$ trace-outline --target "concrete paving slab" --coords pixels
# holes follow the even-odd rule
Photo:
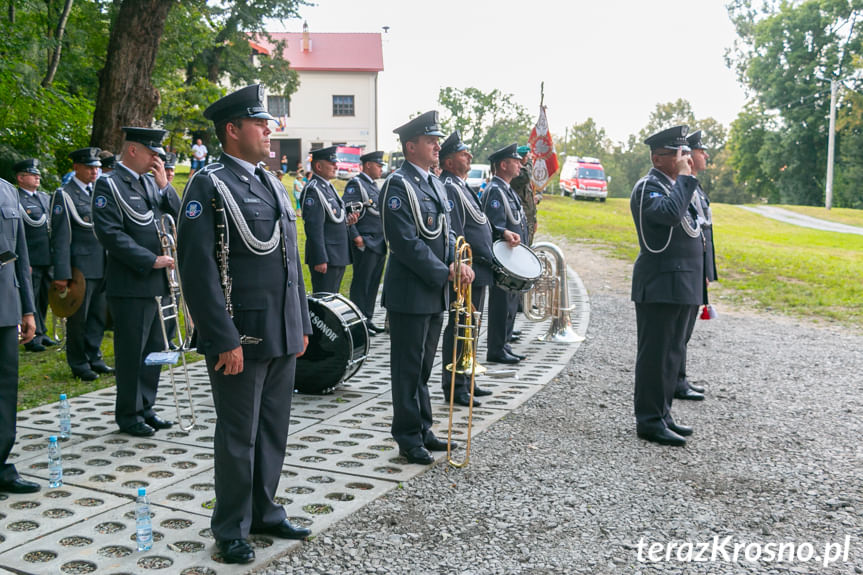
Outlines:
[[[15,464],[17,468],[23,461],[28,461],[37,458],[43,458],[47,467],[47,452],[50,435],[56,435],[57,431],[49,431],[18,426],[16,440],[11,453],[7,459],[7,463]],[[92,439],[92,436],[77,435],[73,435],[66,439],[60,439],[58,436],[62,451],[68,446],[83,442]]]

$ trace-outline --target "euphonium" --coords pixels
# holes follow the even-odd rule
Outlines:
[[[468,464],[470,453],[472,426],[472,417],[476,374],[485,371],[484,367],[478,365],[476,359],[476,350],[478,342],[480,313],[473,308],[471,283],[465,281],[461,273],[461,264],[472,266],[472,249],[463,236],[459,236],[456,241],[455,252],[453,289],[455,293],[455,299],[451,305],[450,313],[455,314],[453,334],[453,361],[445,367],[452,372],[450,391],[449,422],[447,445],[447,460],[452,466],[460,468]],[[470,372],[470,397],[468,411],[468,423],[464,459],[459,463],[452,458],[452,438],[456,374],[465,374]],[[459,341],[463,343],[461,357],[458,356]]]
[[[192,395],[192,388],[185,355],[190,349],[194,326],[186,304],[178,271],[174,265],[165,268],[169,286],[169,300],[167,304],[163,304],[161,296],[155,296],[162,331],[164,347],[163,355],[166,359],[158,363],[167,365],[170,378],[179,427],[184,431],[189,431],[197,424]],[[176,228],[173,218],[168,214],[163,214],[157,226],[163,255],[173,258],[175,262],[177,258],[176,241]],[[185,381],[190,413],[186,418],[190,421],[184,426],[174,368],[178,360],[182,363],[183,377]],[[175,344],[168,334],[168,323],[171,319],[177,323],[176,337],[180,340]],[[182,307],[183,314],[178,313]],[[175,350],[171,350],[173,342]]]
[[[543,268],[542,274],[531,289],[523,295],[522,309],[525,316],[531,321],[538,322],[551,318],[552,321],[547,332],[539,337],[539,341],[548,341],[560,343],[573,343],[583,341],[584,337],[574,331],[571,321],[568,289],[565,258],[559,247],[549,242],[538,242],[531,247],[542,262]]]

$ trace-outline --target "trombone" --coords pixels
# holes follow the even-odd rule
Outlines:
[[[190,351],[194,325],[187,307],[179,275],[175,266],[165,268],[169,286],[168,303],[164,303],[161,296],[155,296],[163,338],[164,351],[149,354],[146,361],[147,365],[167,365],[177,414],[178,426],[184,431],[190,431],[196,424],[196,416],[193,402],[191,381],[188,371],[185,354]],[[157,226],[160,238],[162,254],[173,258],[175,262],[177,258],[176,241],[176,227],[173,217],[169,214],[163,214]],[[183,377],[185,381],[190,413],[186,416],[182,415],[174,367],[179,361],[182,365]],[[169,336],[168,322],[172,320],[176,323],[176,334]],[[190,421],[187,425],[182,424],[184,417]],[[179,313],[182,307],[182,323]]]
[[[478,341],[481,312],[473,309],[471,284],[464,281],[459,263],[472,267],[472,249],[463,236],[459,236],[456,241],[453,289],[457,297],[451,306],[450,313],[455,314],[453,353],[452,362],[445,367],[452,372],[450,389],[449,422],[447,441],[447,460],[452,467],[461,468],[468,464],[470,454],[473,408],[475,385],[475,375],[486,370],[476,362],[476,352]],[[468,424],[464,458],[460,463],[452,458],[452,439],[456,374],[466,374],[470,372],[470,397],[468,411]],[[459,342],[463,343],[460,357],[458,353]]]

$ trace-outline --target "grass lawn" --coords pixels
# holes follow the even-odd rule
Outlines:
[[[795,316],[835,321],[845,325],[860,326],[863,315],[863,236],[818,231],[783,223],[751,213],[737,206],[713,203],[715,238],[720,284],[710,291],[715,299],[721,298],[763,310],[773,310]],[[541,232],[573,240],[591,242],[606,248],[611,255],[633,262],[638,252],[636,235],[627,199],[609,198],[606,203],[578,202],[559,196],[546,196],[539,209]]]
[[[844,224],[863,227],[863,210],[844,208],[832,208],[830,211],[823,207],[811,206],[775,205],[777,207],[805,215]]]

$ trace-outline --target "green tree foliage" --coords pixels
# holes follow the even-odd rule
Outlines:
[[[446,111],[441,120],[445,132],[449,133],[457,129],[461,132],[462,138],[471,150],[478,163],[484,163],[489,154],[511,143],[526,144],[529,137],[533,122],[525,107],[513,101],[513,96],[495,89],[488,93],[472,87],[463,89],[447,87],[440,90],[438,100]]]
[[[858,21],[863,13],[863,0],[810,0],[802,2],[755,3],[750,0],[736,0],[729,5],[729,12],[740,37],[728,59],[742,80],[754,93],[755,102],[741,114],[732,130],[730,162],[741,170],[737,177],[748,189],[773,201],[813,205],[822,204],[825,184],[828,121],[831,80],[839,80],[845,88],[840,103],[840,110],[853,105],[853,94],[862,88],[858,59],[863,51],[863,38]],[[854,194],[841,187],[849,182],[846,173],[857,170],[853,151],[843,152],[846,144],[854,144],[858,124],[849,121],[837,139],[840,162],[837,180],[840,190],[833,202],[837,205],[851,205]],[[752,117],[752,110],[757,110],[771,119],[768,124]],[[736,142],[738,137],[755,139],[748,142]]]

